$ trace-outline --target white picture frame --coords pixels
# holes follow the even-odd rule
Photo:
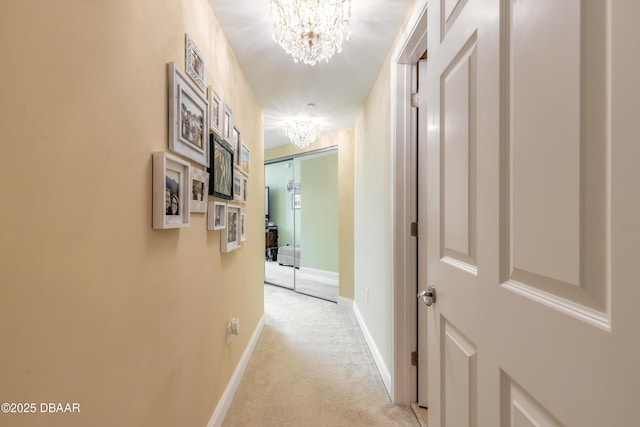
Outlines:
[[[248,200],[248,178],[243,176],[242,179],[242,185],[241,189],[242,197],[242,204],[246,204]]]
[[[203,166],[209,166],[209,140],[208,135],[209,111],[207,99],[188,82],[185,76],[173,62],[167,65],[169,98],[169,150],[184,157],[194,161]]]
[[[234,172],[232,179],[233,193],[233,199],[237,201],[241,202],[243,198],[242,193],[242,179],[238,169],[235,169]]]
[[[227,204],[223,202],[217,201],[210,201],[208,205],[208,230],[222,230],[226,228],[227,214]]]
[[[244,144],[241,144],[241,148],[240,159],[241,157],[240,168],[241,171],[244,175],[249,176],[250,174],[250,151],[248,147]]]
[[[297,193],[299,194],[292,194],[292,209],[301,209],[301,194]]]
[[[224,141],[225,141],[233,147],[235,153],[235,147],[232,140],[233,118],[233,113],[226,101],[223,105],[222,130],[222,137]]]
[[[191,169],[191,182],[190,189],[191,187],[190,200],[190,208],[192,213],[206,213],[207,209],[208,188],[209,180],[209,175],[206,171],[193,167]]]
[[[152,184],[153,188],[152,207],[152,229],[161,229],[182,228],[190,226],[190,203],[185,202],[189,199],[191,179],[191,165],[187,161],[165,152],[153,152],[152,157]]]
[[[234,164],[240,171],[241,163],[241,135],[234,122],[232,134],[234,153]]]
[[[237,205],[227,204],[227,210],[226,227],[221,230],[220,240],[221,244],[221,252],[226,253],[236,250],[241,247],[241,232],[240,228],[241,212],[241,207]]]
[[[220,97],[216,93],[210,85],[208,88],[208,93],[209,113],[210,123],[209,127],[211,131],[215,132],[217,135],[222,136],[223,130],[223,124],[224,104]]]
[[[240,220],[240,226],[241,242],[242,242],[247,240],[246,231],[246,225],[247,227],[246,220],[246,209],[241,209]]]
[[[185,66],[187,73],[202,91],[205,91],[205,81],[206,77],[205,66],[205,60],[203,55],[195,43],[187,33],[185,33]]]

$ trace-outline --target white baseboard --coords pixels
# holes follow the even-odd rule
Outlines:
[[[265,319],[263,314],[260,320],[229,382],[207,426],[208,427],[221,427],[225,417],[239,386],[265,325]]]
[[[354,303],[353,299],[342,297],[339,296],[337,300],[337,304],[350,310],[353,310]]]
[[[357,305],[354,301],[353,306],[353,310],[361,330],[380,374],[381,378],[389,396],[392,396],[391,377],[390,373],[373,339],[357,307]]]
[[[312,268],[306,267],[300,267],[299,271],[302,273],[317,276],[336,281],[336,284],[339,280],[339,273],[330,271]]]

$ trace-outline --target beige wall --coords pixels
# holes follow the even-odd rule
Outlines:
[[[0,86],[0,128],[2,132],[0,178],[3,183],[0,243],[0,379],[0,402],[80,402],[81,414],[0,414],[0,425],[20,426],[204,426],[208,422],[263,312],[263,134],[261,110],[206,0],[129,1],[61,0],[54,2],[23,0],[4,4],[0,19],[0,50],[3,59]],[[230,106],[240,130],[253,155],[248,208],[248,239],[240,250],[225,255],[219,252],[219,232],[207,232],[205,214],[191,214],[191,228],[175,230],[151,230],[151,152],[168,151],[166,63],[172,61],[184,70],[184,32],[188,32],[206,57],[207,80]],[[241,334],[227,346],[223,329],[232,316],[241,318]]]
[[[356,220],[354,228],[355,241],[354,288],[355,302],[388,368],[392,365],[392,270],[393,250],[391,236],[392,215],[391,192],[391,147],[389,143],[390,127],[390,76],[389,61],[387,59],[365,105],[364,109],[356,124],[355,141],[355,175],[354,216]],[[368,288],[369,300],[365,299]]]
[[[366,326],[385,365],[378,367],[384,377],[393,375],[393,262],[393,195],[392,190],[395,178],[391,141],[391,55],[406,28],[408,20],[416,6],[415,0],[407,13],[405,21],[394,42],[355,126],[355,144],[354,211],[355,223],[354,230],[355,252],[354,273],[354,295],[355,304]]]
[[[353,127],[321,135],[315,142],[305,149],[301,150],[292,144],[288,144],[265,150],[265,160],[272,160],[331,147],[338,147],[338,166],[339,206],[339,275],[340,279],[339,290],[339,297],[350,299],[354,299],[354,250],[354,224],[353,198],[354,172],[354,150],[355,144]]]

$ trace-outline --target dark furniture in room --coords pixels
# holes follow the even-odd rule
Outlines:
[[[265,231],[266,231],[265,241],[266,257],[268,261],[277,261],[278,241],[278,231],[277,226],[267,226]]]

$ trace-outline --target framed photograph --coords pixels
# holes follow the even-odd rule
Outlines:
[[[234,125],[232,129],[232,132],[231,141],[234,146],[238,144],[239,143],[239,139],[240,133],[234,123]]]
[[[236,137],[235,141],[235,145],[233,145],[234,149],[234,158],[235,164],[239,169],[241,166],[241,137],[240,133],[234,125],[234,137]]]
[[[173,63],[168,63],[169,94],[169,150],[194,161],[204,166],[209,166],[208,132],[206,127],[209,122],[208,113],[208,103],[205,97],[198,91],[193,88],[184,75]]]
[[[152,153],[153,186],[152,209],[152,223],[153,229],[162,229],[190,227],[190,206],[189,199],[191,179],[191,165],[186,161],[165,152],[156,152]]]
[[[230,147],[220,139],[218,135],[211,133],[210,138],[212,165],[209,169],[209,195],[229,200],[233,199],[234,195],[233,190],[234,177],[233,154]]]
[[[185,42],[186,46],[185,53],[186,54],[185,61],[187,73],[189,75],[202,91],[205,91],[205,62],[204,57],[197,46],[190,37],[189,34],[185,34]]]
[[[293,194],[292,197],[292,209],[301,209],[301,194]]]
[[[232,144],[233,114],[229,106],[225,102],[223,108],[222,127],[222,137],[227,143]]]
[[[240,218],[240,227],[241,241],[245,241],[247,240],[246,235],[246,219],[245,221],[246,215],[246,211],[245,209],[241,209]]]
[[[242,201],[243,203],[247,203],[248,197],[248,180],[246,177],[242,177],[242,187],[241,191],[242,197]]]
[[[238,201],[242,201],[242,196],[241,192],[242,188],[242,182],[241,177],[239,173],[234,173],[233,178],[233,199]]]
[[[248,176],[249,176],[250,172],[250,151],[246,145],[245,144],[241,144],[241,169],[242,173]]]
[[[208,230],[221,230],[226,228],[227,212],[227,204],[223,202],[217,201],[210,201],[208,205]]]
[[[220,243],[221,241],[221,252],[226,253],[233,251],[241,246],[241,226],[240,222],[241,218],[241,210],[239,206],[229,204],[227,207],[226,227],[221,232]]]
[[[223,110],[224,106],[222,101],[212,88],[213,87],[209,86],[208,91],[209,116],[210,120],[210,130],[222,136]]]
[[[206,171],[193,167],[191,169],[191,193],[190,208],[191,212],[205,213],[207,210],[208,184],[209,180],[209,175]]]

